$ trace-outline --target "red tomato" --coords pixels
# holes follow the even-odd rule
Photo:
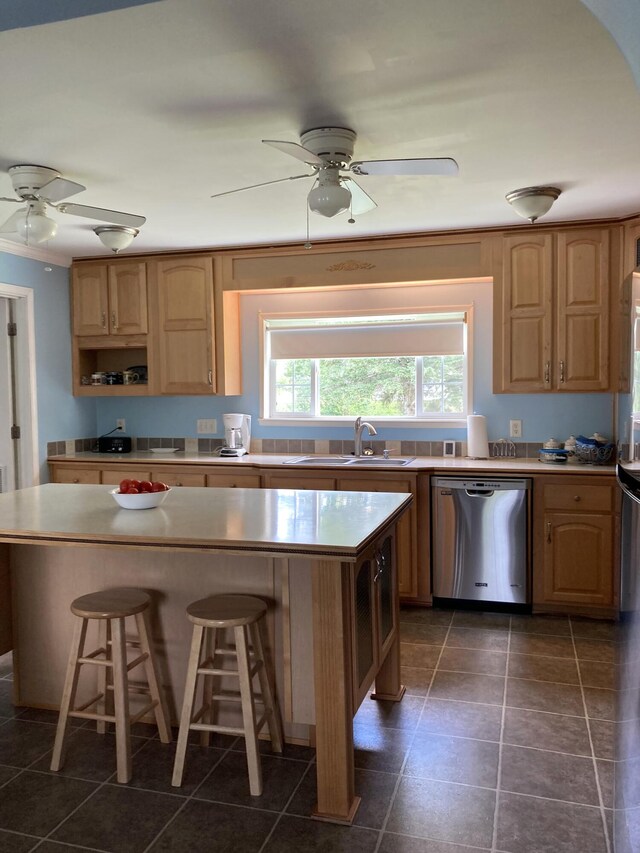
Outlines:
[[[132,479],[130,482],[130,486],[139,490],[140,486],[140,481],[136,479]]]
[[[120,482],[119,487],[120,493],[125,493],[127,488],[129,488],[131,484],[131,480],[129,479],[124,479]]]
[[[139,486],[138,487],[139,492],[151,492],[152,490],[152,483],[148,481],[141,481]]]
[[[133,486],[131,486],[127,489],[126,493],[129,494],[140,494],[139,489]]]
[[[164,484],[159,482],[153,482],[151,485],[151,492],[155,493],[160,492],[165,490]]]

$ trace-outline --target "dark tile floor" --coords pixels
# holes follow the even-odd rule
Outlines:
[[[612,734],[614,625],[578,619],[406,610],[402,614],[402,658],[407,694],[400,705],[365,700],[355,719],[356,789],[363,798],[354,827],[346,828],[308,819],[315,795],[314,751],[301,747],[288,747],[283,758],[270,756],[267,744],[263,755],[264,795],[256,799],[249,796],[242,740],[218,737],[209,749],[190,745],[184,787],[175,790],[170,783],[174,747],[160,744],[150,727],[136,726],[134,741],[134,778],[127,787],[115,783],[114,737],[101,738],[86,724],[75,727],[64,772],[48,772],[56,715],[12,707],[10,660],[0,657],[0,852],[8,853],[92,850],[113,853],[193,853],[204,851],[286,853],[314,851],[372,853],[612,853],[607,834],[612,821]]]

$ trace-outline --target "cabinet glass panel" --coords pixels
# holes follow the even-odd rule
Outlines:
[[[383,646],[393,629],[394,623],[394,600],[393,596],[392,547],[393,542],[392,537],[386,537],[378,556],[379,563],[376,567],[378,574],[377,584],[379,588],[380,602],[380,641]]]
[[[374,661],[373,618],[373,607],[371,583],[371,561],[365,561],[360,568],[356,578],[355,588],[356,608],[356,634],[357,656],[357,682],[359,686],[366,677]]]

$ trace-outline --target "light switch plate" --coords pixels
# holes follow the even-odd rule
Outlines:
[[[456,446],[454,440],[443,440],[443,457],[456,457]]]

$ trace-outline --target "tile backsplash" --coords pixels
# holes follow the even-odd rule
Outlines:
[[[354,450],[354,442],[349,440],[265,439],[251,438],[251,449],[252,453],[297,454],[351,454]],[[137,437],[132,439],[133,451],[147,451],[151,449],[165,447],[192,453],[213,454],[225,443],[219,438],[161,437]],[[443,441],[386,441],[372,440],[364,443],[364,447],[372,447],[376,455],[382,455],[382,450],[389,450],[391,455],[443,457]],[[97,437],[60,440],[47,443],[47,455],[52,456],[93,451],[97,445]],[[516,458],[527,458],[536,457],[542,444],[538,442],[513,443]],[[455,442],[456,457],[464,457],[466,453],[466,442]],[[490,442],[491,455],[500,456],[494,450],[494,442]]]

